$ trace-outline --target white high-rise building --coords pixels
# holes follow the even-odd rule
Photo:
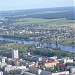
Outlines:
[[[2,57],[2,63],[5,63],[5,59],[6,58]]]
[[[15,50],[13,48],[12,53],[12,58],[15,59],[19,59],[18,50],[19,49]]]
[[[0,75],[3,75],[3,73],[4,72],[0,71]]]

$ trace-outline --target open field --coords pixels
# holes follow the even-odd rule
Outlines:
[[[74,20],[70,20],[62,19],[47,19],[35,18],[23,18],[15,20],[15,22],[10,25],[20,25],[21,26],[22,25],[23,26],[27,24],[34,24],[47,25],[53,27],[54,26],[58,27],[56,26],[66,26],[74,24]]]
[[[63,42],[60,41],[61,44],[70,45],[75,46],[75,39],[71,38],[69,38],[62,41]]]
[[[75,29],[75,23],[73,24],[71,24],[70,27]]]

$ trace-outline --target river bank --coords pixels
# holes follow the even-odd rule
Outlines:
[[[62,44],[57,44],[59,45],[46,43],[44,41],[44,43],[33,41],[21,40],[17,39],[19,40],[15,39],[13,39],[0,37],[0,40],[3,40],[12,42],[16,43],[29,44],[33,44],[37,46],[45,47],[52,48],[59,48],[61,50],[72,52],[74,52],[75,54],[75,46],[66,45]]]

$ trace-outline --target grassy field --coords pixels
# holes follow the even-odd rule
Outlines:
[[[47,19],[35,18],[23,18],[15,20],[15,21],[17,21],[11,24],[12,25],[19,25],[32,24],[40,24],[52,26],[57,26],[55,27],[60,26],[66,26],[74,24],[74,20],[70,20],[62,19]]]
[[[22,50],[23,48],[23,50],[30,46],[30,45],[21,44],[13,43],[7,43],[1,46],[1,47],[5,48],[10,49],[10,48]]]
[[[62,40],[64,41],[60,43],[62,44],[75,46],[75,39],[71,38],[69,38],[64,40]]]

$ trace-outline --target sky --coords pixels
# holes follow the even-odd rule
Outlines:
[[[24,9],[28,9],[41,8],[48,8],[59,7],[63,7],[74,6],[74,2],[75,0],[0,0],[0,11],[7,10],[15,10]]]

